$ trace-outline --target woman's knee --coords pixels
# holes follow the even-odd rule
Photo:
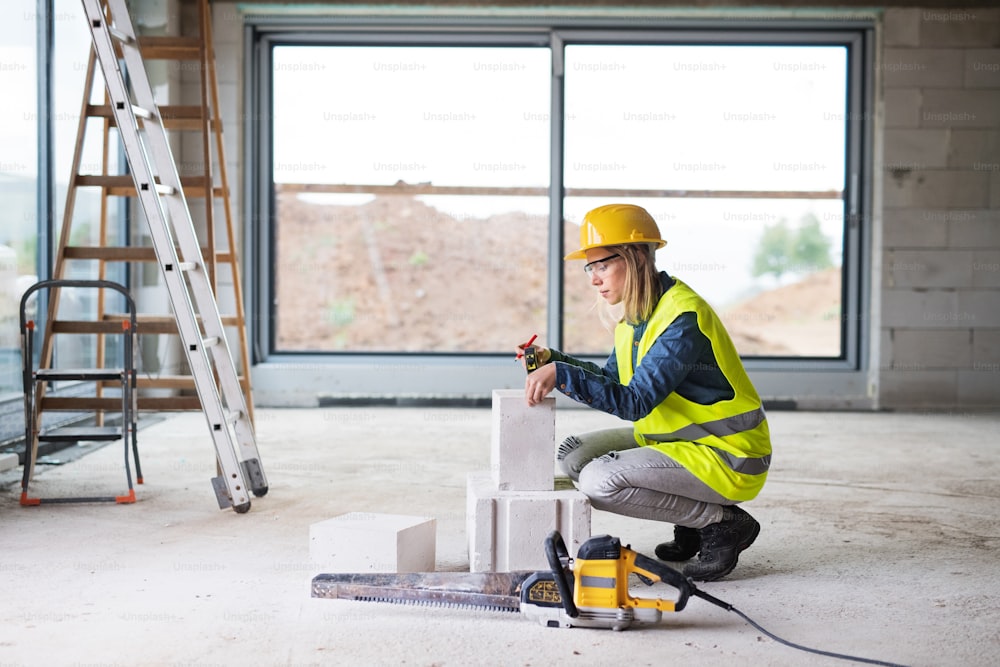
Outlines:
[[[595,459],[584,465],[578,476],[577,483],[579,490],[594,502],[613,501],[622,489],[615,481],[618,476],[605,465],[606,459],[614,457],[614,452]]]
[[[575,481],[578,479],[580,472],[585,465],[589,463],[589,459],[580,451],[581,441],[577,436],[569,436],[560,444],[557,450],[557,459],[564,473]]]

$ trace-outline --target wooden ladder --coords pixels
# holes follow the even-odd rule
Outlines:
[[[197,0],[197,35],[179,37],[143,36],[138,39],[144,61],[176,61],[185,72],[200,72],[200,104],[159,106],[164,128],[174,132],[200,135],[202,152],[196,175],[189,167],[180,179],[186,199],[195,200],[191,207],[203,215],[203,257],[213,291],[219,294],[219,269],[228,270],[231,281],[227,290],[232,302],[229,311],[221,317],[224,325],[236,334],[240,384],[252,422],[253,408],[249,355],[239,259],[228,182],[211,25],[209,0]],[[110,174],[108,166],[115,118],[104,91],[104,104],[93,104],[95,84],[104,89],[104,82],[97,78],[96,53],[91,49],[86,75],[71,176],[53,268],[53,279],[64,279],[70,272],[70,263],[94,262],[96,279],[106,279],[110,263],[143,264],[157,262],[153,246],[109,243],[109,197],[136,197],[136,187],[130,174]],[[153,374],[138,371],[138,411],[186,411],[203,409],[190,373]],[[40,366],[51,366],[55,334],[96,334],[98,367],[103,363],[104,336],[113,331],[122,315],[105,311],[103,294],[97,298],[97,321],[63,320],[58,317],[58,291],[51,295],[46,326],[40,352]],[[81,188],[98,188],[102,196],[98,245],[74,245],[72,233],[77,191]],[[88,119],[103,120],[101,173],[80,173]],[[96,398],[44,397],[41,409],[68,411],[77,410],[94,411],[113,410],[114,399],[104,398],[98,390]],[[168,314],[139,314],[137,335],[178,335],[176,317]],[[188,390],[180,395],[142,395],[143,389]],[[220,216],[225,228],[225,248],[216,247]]]

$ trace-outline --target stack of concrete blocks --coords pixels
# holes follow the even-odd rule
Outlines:
[[[341,572],[353,573],[384,572],[429,572],[435,570],[436,550],[436,521],[432,518],[362,512],[353,512],[312,524],[310,528],[310,555],[313,566],[326,573]]]
[[[543,543],[552,530],[559,530],[570,554],[575,554],[581,544],[590,538],[591,514],[589,499],[566,482],[557,490],[554,472],[555,430],[555,399],[549,396],[541,404],[531,407],[527,405],[523,390],[494,390],[492,405],[491,465],[490,472],[469,474],[467,489],[467,530],[471,571],[504,571],[549,569]]]

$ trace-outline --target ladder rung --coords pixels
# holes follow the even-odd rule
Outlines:
[[[198,269],[200,263],[194,262],[186,261],[182,261],[177,263],[178,270],[183,271],[193,271]]]
[[[161,389],[195,389],[196,385],[193,377],[189,375],[178,375],[150,377],[139,375],[137,378],[137,388],[142,389],[152,388]]]
[[[116,314],[105,314],[103,321],[81,320],[57,320],[52,323],[52,332],[56,334],[118,334],[122,332],[122,319],[128,319],[126,315]],[[175,318],[170,315],[137,315],[136,333],[142,335],[165,334],[177,334],[177,327]],[[224,326],[240,326],[239,318],[235,315],[226,315],[221,318]]]
[[[195,382],[193,376],[187,375],[161,375],[153,377],[144,376],[141,373],[137,375],[136,382],[137,389],[175,389],[179,390],[188,389],[196,389]],[[247,378],[240,374],[237,379],[241,386],[245,386]],[[109,382],[102,385],[112,388],[120,384]]]
[[[124,247],[65,246],[63,256],[68,259],[75,259],[136,262],[141,261],[156,261],[155,249],[151,247],[136,247],[132,246]]]
[[[200,116],[196,118],[162,118],[162,122],[165,129],[171,130],[190,131],[196,131],[204,129],[205,123]],[[216,126],[214,120],[208,120],[208,126],[209,130],[214,132]]]
[[[38,441],[43,442],[66,442],[89,441],[108,441],[117,440],[122,437],[122,430],[120,426],[105,426],[103,427],[66,427],[49,430],[38,435]]]
[[[143,315],[141,314],[137,316],[137,331],[141,334],[173,334],[177,333],[177,325],[174,316],[168,315]],[[240,318],[236,315],[225,315],[220,317],[224,326],[240,326]],[[201,316],[196,318],[201,325]],[[106,317],[113,318],[115,315],[108,315]]]
[[[139,397],[137,400],[137,407],[139,411],[197,411],[202,409],[201,402],[197,395],[190,396],[154,397]]]
[[[122,408],[122,401],[120,397],[76,397],[54,396],[44,396],[41,401],[41,410],[62,411],[99,411],[120,412]]]
[[[86,411],[92,411],[121,412],[121,398],[75,397],[60,397],[44,396],[41,403],[42,410],[79,412]],[[201,410],[200,399],[196,396],[146,397],[139,396],[136,400],[138,411],[192,411]]]
[[[139,48],[144,60],[193,60],[200,59],[203,41],[198,37],[141,36],[139,40]]]
[[[43,381],[95,381],[116,380],[120,383],[125,373],[124,369],[73,369],[45,368],[35,370],[36,380]]]
[[[137,315],[137,334],[177,334],[177,324],[174,316],[164,315]]]
[[[107,28],[110,35],[122,45],[134,45],[134,41],[132,37],[111,25],[107,25]]]
[[[202,339],[203,348],[208,348],[216,346],[220,343],[220,338],[216,336],[213,336]]]
[[[157,261],[155,250],[151,247],[131,246],[65,246],[63,256],[68,259],[138,262],[150,262]],[[234,263],[234,257],[231,252],[215,252],[216,263]],[[202,257],[207,261],[211,256],[211,251],[207,248],[202,248]]]
[[[107,175],[77,174],[74,178],[74,185],[78,187],[103,187],[108,189],[108,194],[112,196],[136,196],[136,189],[132,177],[127,175]],[[206,192],[204,176],[188,176],[181,178],[181,184],[186,196],[191,198],[204,197]],[[212,188],[212,196],[221,197],[225,196],[225,189],[217,186]]]
[[[57,320],[52,322],[52,332],[56,334],[114,334],[123,332],[121,320],[110,320],[104,321],[80,320]]]
[[[158,107],[160,118],[164,128],[174,130],[202,130],[205,125],[205,115],[206,109],[199,105],[164,105]],[[102,118],[114,122],[115,118],[110,105],[96,104],[88,104],[86,108],[87,117]],[[209,119],[208,124],[210,130],[214,131],[216,127],[214,120]]]
[[[155,182],[154,182],[152,187],[155,192],[162,195],[172,195],[176,193],[176,189],[172,186]],[[148,189],[150,184],[144,183],[140,185],[140,189]]]
[[[147,109],[140,107],[136,105],[129,105],[131,109],[132,113],[136,118],[141,119],[148,120],[153,118],[153,112]],[[119,109],[126,105],[123,103],[118,103]]]

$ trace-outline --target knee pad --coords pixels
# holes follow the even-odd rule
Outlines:
[[[576,436],[570,436],[563,441],[559,446],[557,452],[557,460],[563,472],[574,481],[577,481],[581,468],[589,462],[574,454],[582,443]]]
[[[566,456],[577,449],[581,444],[580,439],[576,436],[569,436],[558,446],[557,453],[557,460],[561,461],[566,458]]]

